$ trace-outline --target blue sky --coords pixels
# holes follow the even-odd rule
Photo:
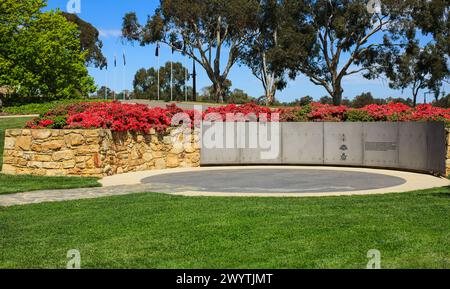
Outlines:
[[[108,72],[90,67],[89,71],[98,86],[107,85],[117,91],[125,89],[131,90],[135,72],[141,68],[157,67],[157,59],[155,55],[155,45],[141,47],[137,44],[123,43],[120,37],[122,18],[127,12],[136,11],[141,23],[146,21],[147,16],[152,14],[159,3],[159,0],[134,0],[130,1],[116,0],[81,0],[81,12],[78,16],[93,24],[99,31],[104,45],[103,52],[108,60],[110,68]],[[350,99],[361,93],[370,91],[374,96],[382,98],[389,97],[407,97],[411,94],[408,90],[404,92],[389,89],[387,81],[383,80],[368,80],[359,75],[354,75],[344,80],[343,85],[345,90],[344,95]],[[287,88],[276,95],[280,101],[291,101],[302,96],[309,95],[317,99],[327,94],[322,87],[313,85],[305,76],[300,76],[296,79],[289,81]],[[236,65],[232,69],[228,78],[232,81],[233,87],[242,89],[252,96],[257,97],[264,94],[261,84],[246,67]],[[211,84],[201,66],[197,65],[198,78],[197,87],[202,88]],[[53,9],[58,8],[65,11],[69,0],[48,0],[48,8]],[[162,46],[160,53],[160,62],[161,66],[172,58],[170,48]],[[187,67],[191,70],[192,62],[186,59],[176,52],[173,56],[174,61],[187,62]],[[122,66],[121,55],[124,50],[128,61],[126,67]],[[118,67],[113,69],[114,54],[118,59]],[[448,84],[445,88],[447,94],[450,90]],[[423,96],[419,96],[419,102],[423,100]]]

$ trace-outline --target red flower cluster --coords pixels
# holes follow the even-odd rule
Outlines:
[[[327,104],[316,103],[312,103],[310,104],[311,108],[311,112],[308,114],[308,118],[312,121],[341,121],[344,119],[344,115],[345,113],[348,109],[348,107],[344,106],[335,106]]]
[[[94,128],[99,128],[110,129],[114,131],[122,131],[149,132],[151,128],[161,132],[172,125],[172,118],[176,116],[179,117],[176,124],[183,122],[189,122],[193,125],[193,120],[195,115],[195,111],[185,111],[173,105],[162,108],[157,107],[151,108],[146,105],[134,104],[124,104],[117,102],[99,102],[97,103],[83,103],[64,107],[60,107],[47,113],[41,117],[28,123],[26,127],[33,128],[65,128],[69,129]],[[62,124],[57,127],[53,126],[56,123],[55,119],[61,119]]]
[[[361,109],[367,111],[370,116],[374,118],[375,121],[450,121],[450,109],[446,109],[438,107],[435,107],[430,104],[421,104],[414,108],[412,108],[404,104],[398,103],[391,103],[384,105],[369,105]]]
[[[240,105],[230,104],[225,106],[209,107],[203,114],[203,119],[207,121],[222,121],[235,122],[258,121],[264,121],[279,120],[277,119],[272,119],[272,114],[276,112],[267,107],[260,106],[254,103],[246,103],[248,104]]]
[[[444,121],[450,124],[450,109],[445,109],[429,105],[420,105],[415,108],[399,103],[392,103],[384,105],[369,105],[361,109],[351,109],[347,107],[315,103],[302,107],[272,109],[251,103],[239,106],[234,104],[209,108],[202,114],[194,110],[184,110],[174,105],[169,105],[165,108],[151,108],[145,105],[133,104],[124,104],[117,102],[100,102],[96,103],[84,103],[62,106],[55,109],[28,123],[27,128],[53,128],[57,129],[68,128],[101,128],[119,131],[147,132],[152,128],[162,133],[167,127],[190,123],[191,127],[198,124],[201,120],[212,121],[240,121],[244,122],[251,121],[283,121],[287,122],[302,121]]]
[[[385,105],[374,105],[376,104],[368,105],[360,110],[366,111],[375,121],[405,121],[409,120],[409,115],[414,109],[402,103],[390,103]]]

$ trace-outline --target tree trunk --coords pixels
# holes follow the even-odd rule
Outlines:
[[[275,101],[276,87],[276,86],[274,83],[273,85],[269,87],[265,87],[266,104],[269,106],[269,105],[273,105]]]
[[[340,82],[337,82],[333,84],[333,94],[332,96],[333,100],[333,104],[337,106],[341,105],[342,101],[343,89]]]
[[[216,98],[216,101],[219,103],[224,103],[226,99],[225,98],[225,92],[223,87],[223,83],[219,81],[215,82],[214,81],[213,87],[213,91]]]
[[[416,107],[417,103],[417,97],[420,90],[420,83],[418,86],[416,82],[414,82],[412,90],[413,98],[413,107]]]

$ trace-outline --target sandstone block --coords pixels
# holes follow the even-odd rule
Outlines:
[[[13,149],[15,148],[15,144],[16,142],[15,138],[11,137],[6,137],[4,143],[4,149]]]
[[[166,165],[169,168],[175,168],[179,166],[179,163],[178,156],[174,154],[170,154],[167,156]]]
[[[60,151],[54,152],[52,157],[54,161],[69,160],[74,159],[74,154],[72,150],[62,150],[64,151]]]
[[[45,139],[49,138],[52,134],[52,130],[46,129],[36,129],[31,131],[31,136],[32,134],[33,139]],[[56,130],[55,132],[57,132]]]
[[[18,136],[16,139],[16,147],[27,151],[31,149],[31,136]]]
[[[16,170],[17,169],[13,166],[8,164],[3,164],[2,169],[2,173],[5,174],[15,174]]]
[[[166,167],[166,161],[164,159],[160,158],[160,159],[155,160],[155,169],[165,169]]]
[[[37,154],[32,157],[33,162],[34,161],[43,162],[48,162],[52,161],[52,157],[51,155],[43,154]]]
[[[69,134],[64,137],[67,144],[68,144],[72,146],[78,146],[84,144],[85,139],[82,135],[77,133],[72,133],[74,134]]]

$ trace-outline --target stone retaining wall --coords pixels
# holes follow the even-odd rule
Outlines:
[[[448,129],[446,129],[446,134],[447,146],[447,150],[446,167],[446,176],[450,176],[450,130]]]
[[[181,131],[181,129],[170,129],[166,135],[162,135],[153,131],[148,134],[112,132],[108,130],[97,129],[91,130],[12,129],[5,132],[5,141],[3,165],[3,174],[26,174],[46,176],[95,176],[99,177],[129,172],[158,169],[185,167],[198,167],[200,163],[200,151],[197,137],[189,131]]]

